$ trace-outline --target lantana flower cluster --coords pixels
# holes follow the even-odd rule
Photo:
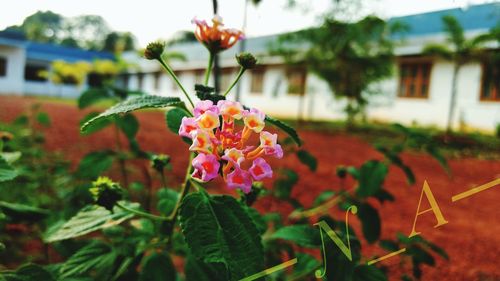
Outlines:
[[[217,177],[221,174],[230,189],[240,188],[244,193],[250,193],[253,182],[272,177],[273,172],[265,157],[283,158],[283,150],[277,142],[277,135],[263,130],[265,126],[265,114],[256,109],[247,110],[238,102],[224,100],[218,101],[216,105],[211,100],[205,100],[197,103],[194,109],[194,117],[183,117],[178,135],[192,139],[192,144],[188,150],[198,153],[192,161],[194,171],[191,176],[196,181],[207,182]],[[260,143],[254,145],[248,144],[252,134],[259,134]],[[242,125],[236,125],[235,120],[243,120],[243,129],[237,130]]]

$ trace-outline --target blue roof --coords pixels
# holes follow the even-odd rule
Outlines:
[[[405,35],[409,37],[434,34],[443,32],[443,28],[442,17],[446,15],[451,15],[455,17],[466,31],[481,30],[487,30],[495,26],[500,23],[500,2],[490,3],[470,6],[463,9],[459,8],[450,9],[412,15],[391,18],[388,22],[400,22],[408,25],[409,29]]]
[[[28,59],[47,60],[47,61],[62,60],[69,62],[80,61],[80,60],[91,61],[97,59],[108,59],[113,60],[115,56],[111,53],[105,52],[91,51],[75,48],[71,48],[53,44],[39,43],[33,42],[29,42],[26,49]]]
[[[97,59],[109,59],[114,60],[114,54],[107,52],[90,51],[77,48],[72,48],[54,44],[46,43],[39,43],[27,40],[26,40],[24,36],[18,32],[6,31],[2,31],[0,34],[0,45],[4,45],[23,48],[26,48],[26,55],[28,59],[47,61],[62,60],[72,62],[84,60],[85,61],[91,61]]]

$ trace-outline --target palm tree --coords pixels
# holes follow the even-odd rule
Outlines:
[[[485,54],[486,49],[484,47],[484,42],[491,40],[491,35],[487,34],[482,34],[470,39],[466,39],[464,33],[464,29],[455,17],[450,15],[447,15],[442,17],[445,32],[447,33],[447,40],[448,44],[429,44],[424,47],[423,53],[426,54],[436,56],[453,63],[453,71],[451,93],[451,97],[449,106],[446,130],[447,134],[451,133],[455,113],[457,94],[457,84],[458,74],[461,67],[468,62],[481,59]]]

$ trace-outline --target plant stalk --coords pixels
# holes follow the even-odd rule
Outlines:
[[[181,189],[179,198],[174,209],[169,217],[169,220],[174,221],[177,215],[180,206],[183,199],[189,192],[191,185],[191,180],[190,182],[191,175],[192,165],[191,163],[194,157],[194,153],[192,151],[190,154],[189,160],[188,167],[186,170],[186,174],[184,182]]]
[[[137,215],[155,220],[168,221],[172,220],[171,219],[167,217],[159,216],[144,212],[138,210],[132,209],[121,204],[122,203],[117,202],[116,205],[118,207],[129,212]]]
[[[238,82],[242,76],[246,69],[242,67],[241,67],[238,73],[236,78],[226,91],[223,95],[223,96],[227,96],[228,94],[232,89]]]
[[[214,58],[215,57],[213,53],[211,51],[209,55],[209,60],[207,68],[205,71],[204,84],[206,87],[208,84],[209,80],[212,69],[213,68]]]
[[[188,100],[192,107],[194,107],[194,103],[193,102],[189,96],[187,92],[183,86],[180,82],[178,78],[168,64],[167,65],[161,57],[158,60],[160,63],[171,76],[182,91]]]

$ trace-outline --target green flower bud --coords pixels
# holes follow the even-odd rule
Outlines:
[[[257,59],[250,53],[246,52],[239,53],[241,54],[236,55],[236,59],[239,65],[245,69],[251,69],[255,67],[257,63]]]
[[[337,166],[336,171],[336,175],[340,178],[342,179],[346,177],[347,173],[347,168],[344,166]]]
[[[170,161],[170,156],[162,154],[157,154],[159,155],[153,155],[151,159],[151,165],[156,171],[161,172],[166,168],[169,167]]]
[[[93,196],[95,201],[97,205],[104,207],[110,211],[112,211],[115,204],[123,198],[123,191],[121,187],[110,179],[106,177],[100,177],[92,183],[93,185],[89,190]]]
[[[162,54],[163,54],[165,47],[165,43],[163,42],[158,42],[160,41],[156,42],[152,42],[148,44],[144,52],[144,57],[149,60],[160,59]]]

